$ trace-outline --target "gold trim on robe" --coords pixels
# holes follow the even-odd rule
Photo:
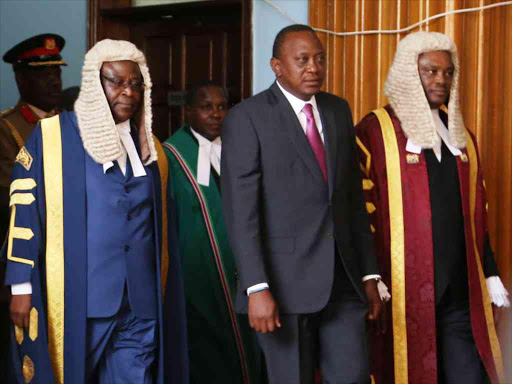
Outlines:
[[[62,146],[60,120],[58,115],[51,118],[41,120],[41,125],[43,149],[43,159],[45,186],[46,208],[46,226],[47,230],[46,241],[46,260],[48,323],[48,342],[55,380],[57,384],[63,384],[64,378],[64,249],[63,194]]]
[[[478,162],[475,145],[470,135],[468,133],[467,146],[467,152],[469,157],[470,177],[470,215],[471,227],[476,261],[481,288],[485,316],[492,353],[500,383],[504,383],[504,376],[501,351],[498,338],[495,327],[491,302],[489,296],[488,291],[476,240],[475,217],[477,187],[478,183]]]
[[[387,175],[390,224],[390,231],[391,263],[391,280],[393,331],[394,355],[395,383],[408,384],[408,365],[405,290],[405,241],[401,174],[400,157],[397,140],[393,124],[389,115],[385,109],[381,108],[373,111],[379,120],[384,144]]]
[[[157,162],[160,174],[161,181],[162,221],[161,257],[161,275],[162,297],[165,295],[165,290],[166,286],[169,263],[168,238],[168,228],[167,205],[167,188],[169,172],[168,169],[168,161],[162,146],[158,139],[154,137],[155,146],[157,153]]]

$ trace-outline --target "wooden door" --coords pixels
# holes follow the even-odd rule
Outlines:
[[[240,47],[239,28],[231,25],[201,26],[169,26],[164,23],[158,24],[152,22],[137,24],[131,30],[131,40],[144,50],[154,85],[152,95],[154,119],[154,131],[163,137],[177,130],[184,123],[184,101],[185,91],[196,84],[207,81],[213,81],[229,89],[231,103],[236,103],[241,100],[240,87]]]
[[[133,42],[145,53],[153,83],[152,94],[153,120],[153,130],[159,139],[164,140],[184,123],[184,111],[185,91],[194,85],[206,81],[213,81],[226,88],[232,105],[251,95],[251,74],[250,15],[247,10],[250,1],[240,0],[228,0],[224,1],[176,4],[174,5],[116,9],[100,9],[96,11],[98,27],[94,27],[89,36],[92,45],[95,41],[105,38],[127,39]]]

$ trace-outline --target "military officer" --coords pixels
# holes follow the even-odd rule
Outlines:
[[[20,95],[20,99],[16,106],[0,113],[0,243],[4,240],[7,231],[9,212],[9,188],[12,168],[19,150],[29,138],[37,123],[40,119],[52,116],[57,113],[56,106],[60,101],[62,93],[61,66],[66,65],[60,54],[65,44],[64,38],[55,34],[42,34],[26,39],[7,51],[3,57],[4,62],[12,64],[17,85]],[[3,286],[5,267],[0,262],[0,383],[7,379],[1,376],[6,370],[4,366],[4,359],[8,336],[8,315],[7,292]]]

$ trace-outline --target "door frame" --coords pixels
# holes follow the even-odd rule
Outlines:
[[[130,33],[128,24],[138,19],[145,19],[157,17],[171,17],[181,23],[191,22],[213,23],[220,18],[224,18],[231,13],[235,12],[241,15],[241,78],[241,96],[244,100],[252,95],[253,61],[252,38],[252,0],[215,0],[137,7],[133,7],[130,0],[88,0],[87,29],[87,46],[89,50],[97,42],[105,38],[130,40]]]

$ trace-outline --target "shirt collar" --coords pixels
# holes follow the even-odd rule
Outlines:
[[[39,119],[43,119],[49,116],[53,116],[56,114],[54,109],[48,112],[46,112],[32,105],[27,103],[27,104],[29,107]]]
[[[125,121],[120,123],[116,125],[117,130],[120,131],[124,131],[129,133],[131,132],[130,121],[131,120],[127,120]],[[108,171],[107,170],[114,166],[114,162],[110,161],[103,164],[103,168],[104,174]],[[126,158],[126,152],[124,152],[124,154],[120,156]]]
[[[219,136],[212,141],[211,141],[200,134],[196,131],[190,126],[190,130],[194,137],[197,139],[199,146],[206,146],[208,147],[213,145],[215,147],[220,147],[222,142],[221,140],[221,136]]]
[[[296,115],[300,115],[299,114],[302,110],[303,109],[305,104],[310,103],[315,111],[316,109],[317,113],[318,111],[315,95],[313,95],[309,101],[305,101],[298,98],[286,90],[282,87],[278,80],[276,80],[276,82],[278,86],[283,93],[286,98],[291,105]]]
[[[454,156],[459,156],[463,153],[459,149],[455,147],[450,144],[449,134],[448,130],[441,119],[439,115],[439,109],[433,109],[432,114],[436,128],[437,132],[442,140],[450,151]],[[422,147],[416,144],[409,139],[408,138],[406,146],[406,151],[411,153],[420,154],[422,150]]]

